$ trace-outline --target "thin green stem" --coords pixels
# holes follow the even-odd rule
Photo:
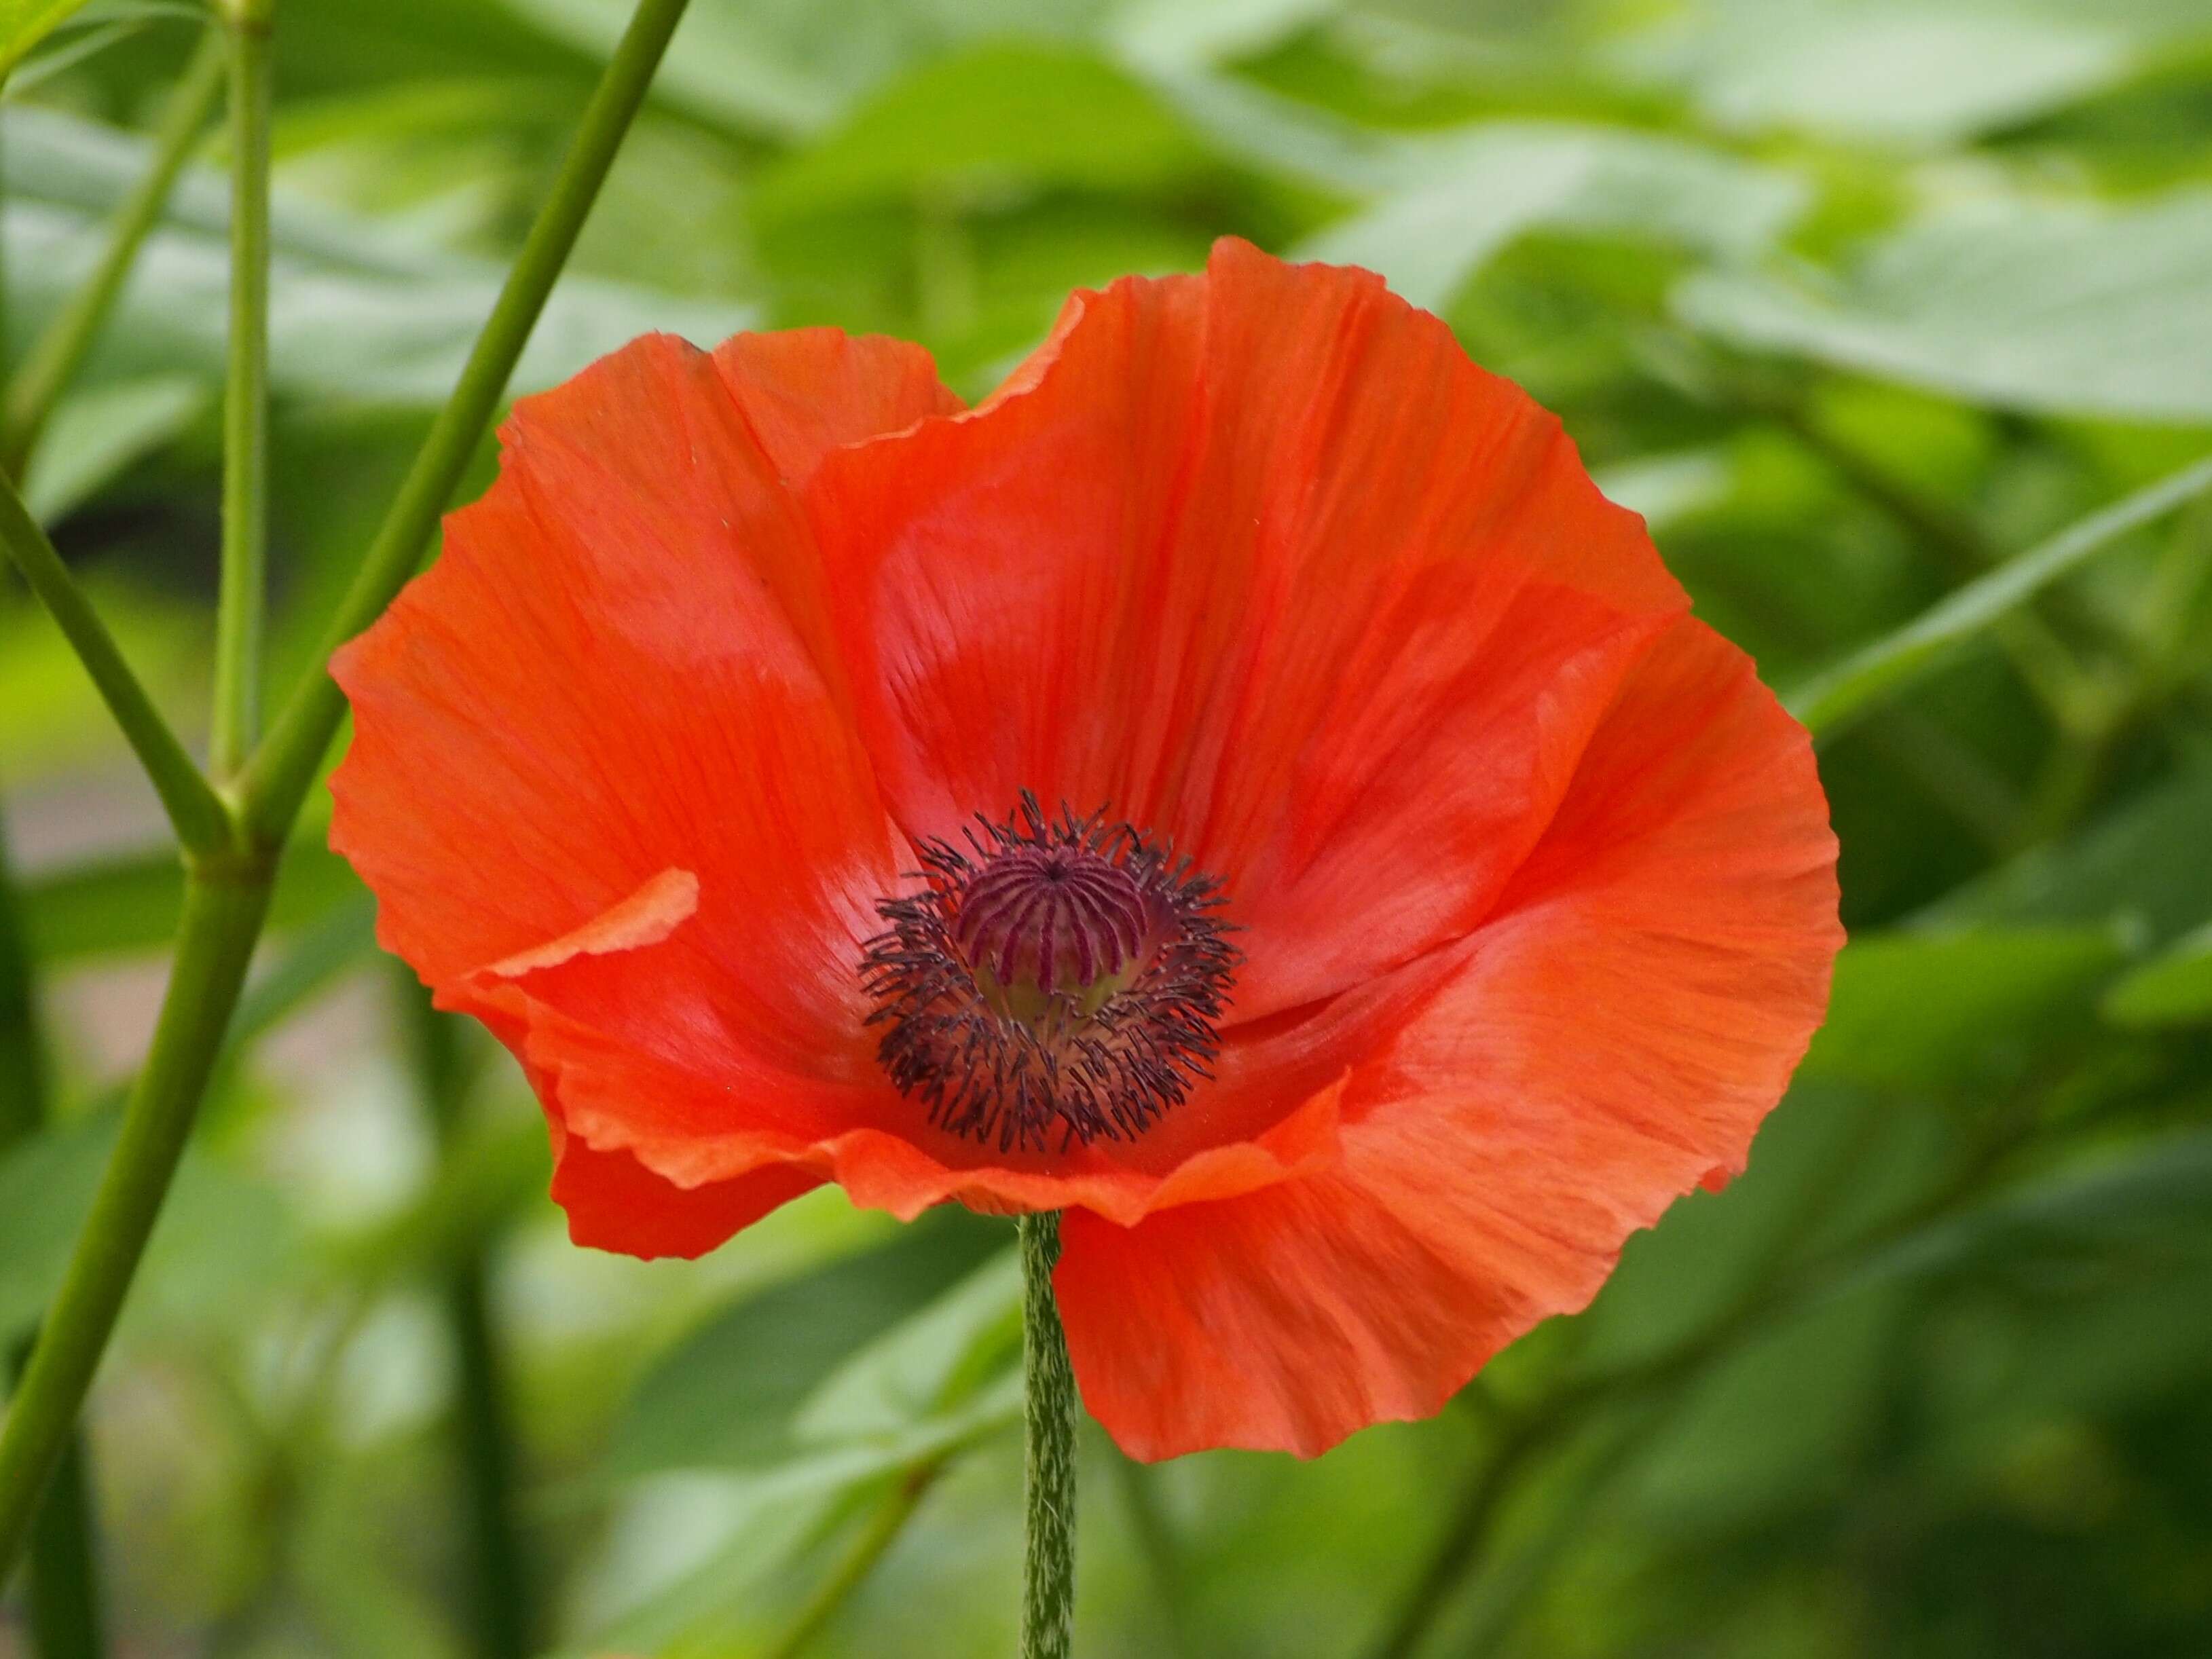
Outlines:
[[[282,842],[344,715],[344,699],[325,671],[329,654],[375,619],[418,566],[441,515],[495,413],[515,366],[685,8],[686,0],[641,0],[589,106],[553,187],[455,387],[422,447],[322,644],[315,666],[295,690],[246,771],[243,791],[247,832],[263,845]]]
[[[62,1457],[40,1508],[29,1545],[28,1613],[35,1659],[102,1659],[105,1644],[87,1449],[82,1433],[73,1433],[65,1443]]]
[[[3,411],[0,411],[0,468],[19,481],[51,415],[105,325],[137,260],[207,121],[224,82],[227,52],[222,34],[209,31],[169,95],[154,136],[152,165],[116,211],[100,259],[89,277],[48,321],[9,384]]]
[[[46,1055],[36,1012],[35,972],[8,847],[4,816],[0,816],[0,1151],[37,1132],[45,1119]]]
[[[456,1364],[455,1433],[472,1556],[471,1598],[477,1650],[487,1659],[526,1659],[532,1651],[531,1577],[516,1519],[514,1440],[502,1359],[490,1306],[485,1255],[480,1245],[465,1252],[444,1270],[441,1298]],[[410,971],[398,971],[422,1103],[429,1115],[443,1155],[450,1160],[461,1138],[469,1072],[456,1017],[438,1012]]]
[[[1407,1659],[1418,1650],[1436,1620],[1484,1547],[1496,1516],[1523,1464],[1551,1438],[1557,1419],[1547,1414],[1516,1427],[1487,1458],[1463,1494],[1431,1552],[1429,1563],[1387,1634],[1373,1651],[1373,1659]]]
[[[0,1433],[0,1577],[20,1555],[42,1491],[54,1473],[154,1225],[215,1066],[266,912],[278,849],[343,710],[342,701],[319,673],[294,701],[290,740],[273,743],[257,792],[253,833],[236,847],[228,810],[163,723],[96,615],[12,489],[0,480],[0,538],[55,614],[151,774],[191,854],[176,958],[153,1045],[133,1090],[123,1127],[31,1364]],[[489,414],[683,10],[684,0],[643,0],[586,115],[583,131],[465,373],[379,541],[389,586],[372,579],[380,562],[374,556],[352,597],[374,612],[402,581]],[[265,15],[257,0],[229,0],[233,11]],[[369,619],[350,608],[341,619],[349,633]],[[406,527],[419,517],[421,535],[410,544]]]
[[[104,1645],[90,1493],[82,1437],[72,1437],[35,1524],[30,1545],[28,1609],[33,1650],[40,1659],[100,1659]],[[36,968],[21,926],[3,816],[0,814],[0,1150],[39,1131],[47,1118],[47,1069],[37,1012]],[[19,1376],[32,1348],[27,1338],[11,1357],[9,1382]]]
[[[268,906],[277,851],[343,712],[342,700],[319,673],[294,701],[288,741],[272,741],[253,796],[257,809],[246,848],[234,845],[228,811],[148,700],[100,621],[13,490],[0,480],[0,538],[58,619],[141,756],[191,854],[175,963],[152,1046],[131,1095],[120,1133],[31,1363],[0,1434],[0,1577],[20,1555],[43,1492],[58,1465],[169,1187],[222,1047]],[[684,7],[684,0],[643,0],[586,112],[583,129],[454,394],[434,429],[340,621],[346,633],[362,626],[404,580],[483,428]],[[230,0],[225,12],[235,21],[266,21],[266,0]]]
[[[233,839],[229,811],[155,706],[93,605],[27,508],[13,484],[0,477],[0,541],[75,649],[151,781],[182,844],[193,854],[213,854],[228,848]]]
[[[243,764],[256,738],[267,574],[268,413],[268,329],[270,140],[273,54],[268,6],[235,5],[226,15],[229,69],[229,137],[231,179],[229,311],[224,416],[222,559],[210,765],[216,776],[229,777]]]
[[[1024,1286],[1024,1348],[1026,1391],[1026,1541],[1020,1646],[1021,1659],[1067,1659],[1072,1645],[1074,1597],[1077,1395],[1065,1336],[1052,1286],[1052,1274],[1060,1255],[1060,1215],[1049,1212],[1020,1217],[1018,1227]]]
[[[188,880],[175,963],[151,1047],[128,1104],[120,1133],[0,1438],[0,1577],[4,1577],[21,1553],[43,1494],[67,1449],[71,1431],[161,1206],[222,1046],[267,908],[273,863],[217,862],[196,867]]]
[[[795,1659],[807,1650],[897,1539],[945,1465],[946,1458],[938,1458],[919,1465],[903,1475],[872,1515],[850,1549],[776,1639],[763,1651],[762,1659]]]
[[[2187,465],[2087,516],[1954,592],[1912,620],[1802,684],[1784,699],[1792,713],[1820,737],[1831,736],[1866,706],[1925,669],[1985,627],[2138,528],[2212,490],[2212,457]]]

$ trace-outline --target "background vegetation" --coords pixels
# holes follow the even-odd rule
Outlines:
[[[827,321],[922,339],[962,391],[986,390],[1079,284],[1198,264],[1216,234],[1376,268],[1564,416],[1607,489],[1643,512],[1699,605],[1820,727],[1852,932],[1829,1026],[1735,1188],[1679,1206],[1587,1315],[1539,1330],[1433,1423],[1370,1431],[1316,1463],[1216,1453],[1145,1471],[1087,1442],[1079,1650],[1091,1656],[2196,1656],[2212,1651],[2212,9],[2202,0],[696,0],[518,377],[541,386],[648,327],[709,343],[740,328]],[[86,1464],[111,1651],[167,1656],[860,1654],[963,1656],[1011,1650],[1019,1512],[1006,1231],[951,1216],[902,1232],[818,1194],[701,1263],[646,1265],[573,1251],[544,1198],[543,1128],[514,1070],[374,952],[367,895],[326,852],[311,806],[232,1051],[92,1404]],[[627,8],[617,0],[281,0],[276,33],[271,682],[296,676],[480,322]],[[179,884],[158,808],[51,621],[0,577],[0,765],[15,875],[5,898],[40,1013],[56,1121],[0,1125],[0,1339],[34,1325],[81,1218],[150,1018]],[[26,494],[169,708],[200,730],[211,653],[226,259],[220,133],[212,127],[32,459]],[[173,0],[99,0],[15,71],[0,125],[9,362],[90,270],[202,24]],[[0,1607],[0,1654],[97,1652],[31,1637],[24,1589]]]

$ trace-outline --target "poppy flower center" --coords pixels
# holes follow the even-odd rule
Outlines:
[[[980,816],[958,846],[940,839],[921,842],[921,890],[878,902],[888,930],[866,944],[862,982],[877,1004],[869,1023],[885,1026],[878,1056],[896,1086],[926,1106],[932,1123],[1005,1150],[1042,1148],[1056,1132],[1060,1146],[1137,1137],[1207,1074],[1239,953],[1225,941],[1218,884],[1130,825],[1066,811],[1049,819],[1029,794],[1003,824]]]

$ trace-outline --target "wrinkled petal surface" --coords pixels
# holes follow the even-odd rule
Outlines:
[[[1837,945],[1834,846],[1808,743],[1733,649],[1694,620],[1635,518],[1601,500],[1555,421],[1365,272],[1285,264],[1225,241],[1202,276],[1127,282],[1073,299],[1052,337],[992,399],[963,411],[917,349],[821,330],[740,337],[713,353],[648,337],[514,410],[493,490],[448,521],[445,555],[333,667],[356,712],[331,837],[380,896],[381,939],[516,1053],[548,1113],[560,1200],[580,1242],[641,1255],[696,1255],[820,1182],[908,1218],[935,1203],[1069,1212],[1059,1288],[1085,1401],[1125,1448],[1148,1458],[1215,1444],[1319,1451],[1365,1423],[1427,1414],[1505,1341],[1595,1293],[1627,1237],[1685,1191],[1735,1171],[1818,1022]],[[1224,884],[1246,957],[1214,1075],[1137,1141],[1003,1153],[935,1129],[883,1076],[858,963],[921,839],[1010,811],[1025,790],[1161,835]]]
[[[1747,659],[1700,624],[1683,622],[1636,672],[1599,728],[1548,833],[1483,927],[1440,954],[1425,1003],[1347,1082],[1342,1169],[1228,1201],[1163,1212],[1127,1230],[1071,1215],[1057,1284],[1085,1403],[1126,1449],[1146,1458],[1228,1444],[1316,1454],[1364,1424],[1430,1415],[1498,1349],[1547,1316],[1581,1309],[1610,1272],[1623,1243],[1683,1193],[1741,1170],[1756,1126],[1779,1096],[1823,1012],[1838,931],[1832,842],[1807,737],[1756,681]]]
[[[872,904],[909,860],[904,840],[883,809],[824,641],[822,569],[792,495],[792,479],[830,446],[890,430],[953,406],[918,349],[813,330],[706,355],[668,337],[647,337],[555,391],[521,402],[502,432],[502,472],[486,498],[448,519],[444,554],[333,666],[356,710],[355,740],[335,777],[333,841],[380,897],[380,938],[417,968],[446,1006],[479,1014],[518,1048],[540,1007],[514,985],[520,973],[578,994],[562,1012],[667,1065],[722,1079],[725,1111],[809,1123],[861,1109],[888,1094],[864,1031],[852,940],[873,930]],[[683,917],[597,951],[568,948],[674,870],[690,887]],[[590,1170],[625,1165],[564,1158],[560,1182],[580,1231],[626,1249],[603,1220],[622,1206],[589,1196]],[[535,1071],[557,1124],[567,1121],[557,1066]],[[605,970],[614,962],[651,963],[645,978]]]
[[[1685,601],[1634,517],[1602,500],[1552,415],[1470,362],[1443,325],[1357,270],[1286,266],[1241,243],[1223,242],[1203,277],[1127,282],[1074,301],[1053,337],[999,397],[971,415],[829,458],[809,489],[865,735],[891,811],[910,834],[946,834],[976,811],[1005,814],[1024,789],[1150,828],[1226,881],[1249,956],[1232,1017],[1247,1022],[1324,999],[1469,928],[1534,843],[1620,679]]]

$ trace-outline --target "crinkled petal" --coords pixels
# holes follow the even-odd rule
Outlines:
[[[873,1060],[854,967],[874,907],[912,857],[881,802],[827,635],[821,561],[791,492],[827,448],[902,428],[953,406],[917,348],[813,331],[705,354],[666,336],[639,340],[556,390],[520,403],[504,430],[501,474],[485,499],[449,518],[443,556],[333,666],[355,708],[355,740],[335,778],[332,840],[380,898],[380,936],[453,1006],[480,1013],[517,1045],[530,1024],[524,976],[574,992],[563,1013],[617,1043],[718,1080],[713,1127],[799,1122],[817,1133],[890,1095]],[[580,1214],[612,1203],[586,1195],[593,1175],[617,1162],[564,1163],[561,1187]],[[642,1092],[620,1103],[634,1125],[665,1124],[668,1103]]]
[[[1232,1012],[1244,1022],[1317,1002],[1467,932],[1535,842],[1621,678],[1685,602],[1636,519],[1599,496],[1553,416],[1468,360],[1442,323],[1395,298],[1368,272],[1285,264],[1227,240],[1201,276],[1129,281],[1078,298],[1038,356],[977,411],[831,457],[805,493],[831,570],[833,609],[860,722],[891,811],[910,835],[945,834],[973,813],[1006,814],[1024,789],[1149,828],[1226,881],[1249,958]]]
[[[1430,1415],[1499,1348],[1544,1317],[1583,1307],[1611,1270],[1624,1240],[1685,1192],[1741,1170],[1757,1125],[1778,1098],[1823,1012],[1838,928],[1832,840],[1808,738],[1753,678],[1748,659],[1698,623],[1681,622],[1636,672],[1596,732],[1542,841],[1480,929],[1446,951],[1422,1008],[1353,1072],[1344,1091],[1341,1168],[1224,1201],[1164,1210],[1127,1229],[1085,1213],[1069,1217],[1058,1285],[1078,1376],[1089,1407],[1127,1450],[1149,1459],[1225,1444],[1316,1454],[1365,1424]]]

